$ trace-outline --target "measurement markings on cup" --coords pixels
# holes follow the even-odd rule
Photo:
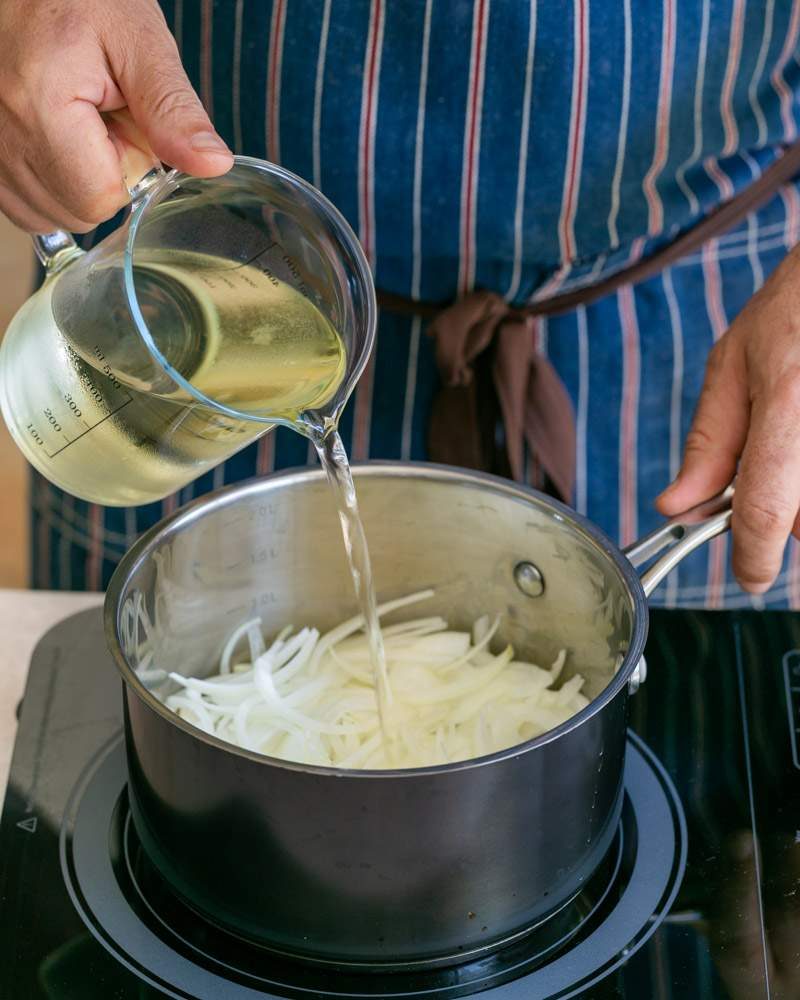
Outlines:
[[[79,372],[80,385],[71,392],[59,393],[58,402],[53,402],[42,410],[40,417],[28,423],[25,428],[38,447],[51,459],[55,457],[120,411],[134,400],[132,396],[112,373],[106,373],[103,390],[98,387],[94,379],[84,372]]]
[[[91,431],[119,412],[132,401],[132,397],[129,396],[126,400],[119,405],[93,424],[86,424],[84,430],[73,438],[66,438],[66,443],[55,451],[48,454],[49,459],[55,457]]]

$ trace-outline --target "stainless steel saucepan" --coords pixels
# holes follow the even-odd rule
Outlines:
[[[163,706],[170,669],[200,677],[214,673],[225,637],[248,615],[261,614],[266,630],[312,622],[323,629],[350,615],[354,606],[337,518],[321,472],[287,472],[219,491],[194,502],[152,529],[125,556],[109,586],[105,609],[108,642],[123,680],[130,802],[136,830],[148,855],[179,894],[214,921],[280,952],[322,961],[380,966],[460,961],[518,936],[565,904],[601,862],[612,841],[621,810],[628,699],[637,682],[648,622],[647,595],[682,557],[730,525],[730,494],[674,521],[622,553],[600,530],[561,503],[502,479],[433,465],[376,463],[355,468],[355,479],[382,601],[429,586],[437,590],[423,614],[442,614],[453,626],[465,627],[481,614],[503,613],[502,635],[524,659],[549,665],[562,647],[569,651],[565,675],[584,674],[590,704],[570,721],[538,738],[482,759],[407,771],[348,771],[296,764],[235,748],[192,727]],[[131,629],[131,605],[142,600],[153,622],[153,660],[138,672],[142,635]]]

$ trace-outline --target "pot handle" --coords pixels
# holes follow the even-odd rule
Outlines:
[[[732,484],[719,495],[671,519],[657,529],[625,548],[623,552],[636,569],[649,564],[647,569],[640,573],[640,580],[645,593],[648,597],[669,572],[687,555],[713,538],[730,529],[734,488]]]

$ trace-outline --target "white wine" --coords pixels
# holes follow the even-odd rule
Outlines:
[[[310,300],[287,284],[255,266],[233,266],[216,258],[187,252],[149,250],[137,256],[133,277],[140,309],[158,347],[170,364],[200,392],[223,406],[252,415],[255,419],[235,419],[199,402],[172,381],[152,382],[153,361],[137,339],[116,335],[112,319],[103,330],[82,326],[79,337],[59,327],[54,317],[53,294],[60,277],[51,278],[19,311],[2,342],[0,401],[7,424],[26,457],[52,482],[76,496],[105,505],[135,505],[161,499],[230,456],[269,428],[271,419],[296,423],[304,412],[322,409],[343,381],[346,359],[340,335]]]
[[[385,650],[377,608],[377,599],[368,544],[358,506],[357,497],[347,454],[338,432],[334,431],[322,437],[311,434],[323,469],[326,474],[340,521],[346,555],[360,612],[364,619],[364,629],[369,648],[379,717],[388,759],[392,760],[393,736],[391,712],[392,698],[388,677]]]
[[[341,522],[345,548],[372,655],[376,692],[385,735],[391,700],[368,549],[345,450],[326,407],[342,383],[346,368],[345,348],[336,330],[309,299],[264,267],[235,265],[211,256],[184,251],[148,249],[137,254],[133,270],[136,300],[156,346],[169,365],[209,400],[253,418],[237,419],[200,401],[166,374],[139,338],[129,333],[128,301],[119,299],[120,275],[100,266],[86,274],[85,299],[105,304],[98,313],[71,312],[59,306],[58,275],[50,278],[13,319],[0,349],[0,404],[11,433],[30,462],[48,479],[71,494],[108,506],[127,506],[157,501],[221,462],[270,428],[270,421],[281,420],[313,440],[328,476]]]
[[[137,301],[156,343],[169,362],[204,395],[230,408],[262,418],[295,422],[302,412],[322,408],[343,379],[346,358],[339,335],[325,317],[304,295],[269,271],[253,265],[232,266],[229,261],[203,254],[149,249],[138,253],[133,273]],[[170,387],[167,398],[191,399],[185,392]],[[125,382],[127,363],[115,373]],[[137,387],[154,391],[153,385],[145,384]]]

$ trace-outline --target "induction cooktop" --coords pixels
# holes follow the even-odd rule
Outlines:
[[[432,1000],[474,995],[497,1000],[560,998],[702,998],[800,998],[800,616],[789,613],[653,612],[647,680],[632,699],[622,820],[607,857],[574,900],[523,938],[489,956],[443,968],[375,973],[316,966],[282,958],[211,925],[172,894],[140,846],[128,811],[119,679],[104,646],[100,611],[93,609],[60,623],[41,641],[32,660],[0,831],[0,1000],[147,1000],[169,996],[195,1000],[250,1000],[273,997],[424,997]]]

